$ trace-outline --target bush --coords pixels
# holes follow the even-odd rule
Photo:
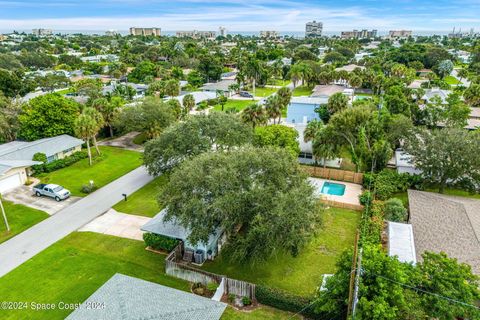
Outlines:
[[[311,298],[303,297],[295,295],[285,292],[281,290],[268,287],[261,285],[257,285],[255,295],[258,302],[262,304],[266,305],[286,311],[294,312],[295,313],[299,312],[306,317],[316,319],[319,315],[315,313],[313,306],[308,306],[313,303]]]
[[[393,170],[389,169],[385,169],[380,172],[375,174],[365,173],[363,181],[363,186],[366,188],[373,187],[375,191],[375,198],[381,200],[385,200],[389,199],[392,195],[398,192],[405,192],[409,188],[419,188],[422,181],[421,177],[417,175],[411,175],[406,173],[400,174]]]
[[[361,223],[360,230],[364,231],[362,238],[364,242],[368,243],[377,244],[381,242],[381,237],[382,231],[384,227],[384,202],[377,200],[373,200],[370,207],[365,209],[365,214]]]
[[[214,282],[209,282],[206,287],[207,287],[208,290],[211,291],[215,292],[219,286],[220,285]]]
[[[365,206],[369,206],[371,203],[372,199],[372,195],[370,191],[366,190],[359,196],[359,200],[361,204]]]
[[[247,306],[252,304],[252,302],[250,298],[245,296],[243,297],[242,298],[242,302],[244,306]]]
[[[88,157],[87,151],[80,151],[73,154],[62,159],[55,160],[49,163],[46,163],[47,159],[45,155],[38,153],[34,155],[33,160],[36,161],[43,161],[44,163],[40,165],[36,165],[32,167],[36,175],[44,172],[47,173],[55,171],[71,165],[79,161]],[[35,160],[35,158],[39,159],[43,159],[42,155],[45,156],[44,160]]]
[[[396,198],[391,198],[385,202],[384,209],[384,211],[385,219],[391,221],[398,222],[402,222],[406,221],[407,215],[407,210],[404,206],[403,203],[400,199]]]
[[[147,246],[151,247],[152,249],[159,250],[164,250],[169,252],[173,250],[178,244],[178,240],[164,236],[155,234],[153,233],[144,233],[143,235],[143,239]]]
[[[234,294],[230,293],[229,295],[228,293],[228,301],[229,303],[233,303],[235,300],[236,296]]]
[[[82,193],[88,194],[93,192],[99,188],[94,184],[92,184],[88,183],[90,184],[82,185],[81,190]]]

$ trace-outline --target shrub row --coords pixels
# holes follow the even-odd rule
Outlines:
[[[389,169],[385,169],[380,172],[372,174],[368,173],[364,174],[363,184],[366,189],[370,186],[373,186],[375,191],[375,198],[381,200],[386,200],[392,197],[392,195],[398,192],[403,192],[410,188],[420,188],[422,182],[422,178],[417,175],[412,175],[405,173],[399,174],[394,170]]]
[[[55,160],[49,163],[45,163],[38,165],[32,166],[35,174],[46,173],[52,172],[69,166],[79,161],[88,157],[87,151],[79,151],[74,153],[70,156],[68,156],[62,159]],[[36,154],[33,160],[36,160],[42,158],[41,156]],[[46,162],[46,156],[44,160]],[[41,161],[43,160],[38,160]]]
[[[361,223],[360,229],[363,233],[362,238],[365,243],[377,244],[381,242],[381,237],[382,231],[384,227],[384,201],[374,200],[369,207],[365,207],[365,213],[363,216],[363,220]]]
[[[255,294],[256,298],[259,303],[273,307],[279,309],[296,313],[301,312],[301,314],[308,318],[319,319],[320,315],[314,312],[314,305],[311,305],[313,300],[309,298],[295,295],[289,293],[278,289],[276,289],[261,285],[256,286]]]
[[[164,250],[169,252],[173,250],[178,244],[178,240],[170,238],[165,236],[159,235],[152,233],[144,233],[143,235],[143,239],[146,245],[156,250]]]

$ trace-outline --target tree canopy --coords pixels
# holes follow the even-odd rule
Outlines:
[[[300,150],[299,144],[297,140],[298,138],[298,132],[293,128],[277,124],[265,126],[255,128],[255,131],[253,140],[253,144],[259,147],[272,146],[282,148],[286,150],[294,157],[298,157]]]

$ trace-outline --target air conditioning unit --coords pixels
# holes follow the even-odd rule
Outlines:
[[[194,261],[195,263],[200,265],[204,263],[205,259],[205,255],[203,250],[196,250],[194,256]]]

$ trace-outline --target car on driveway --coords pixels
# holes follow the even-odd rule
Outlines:
[[[253,98],[253,95],[250,93],[246,91],[240,91],[239,94],[242,97],[249,98]]]
[[[39,197],[41,196],[45,196],[53,198],[57,201],[59,201],[67,199],[70,195],[70,191],[66,189],[59,185],[53,184],[39,184],[35,186],[34,185],[33,190],[35,195]]]

